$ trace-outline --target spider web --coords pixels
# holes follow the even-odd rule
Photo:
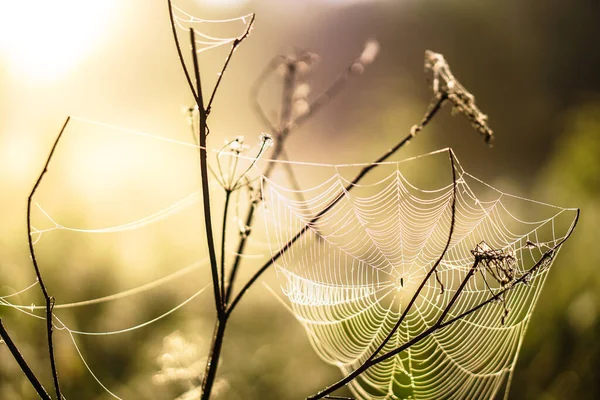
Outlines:
[[[515,260],[512,282],[502,282],[491,274],[495,271],[480,267],[468,281],[444,321],[458,317],[495,296],[499,299],[427,336],[404,351],[369,368],[349,385],[354,396],[361,399],[385,399],[494,398],[507,395],[518,354],[529,321],[549,269],[562,242],[569,236],[576,219],[576,210],[557,207],[509,195],[491,187],[463,170],[458,162],[443,168],[446,173],[454,168],[456,182],[449,176],[440,175],[437,183],[431,183],[431,170],[423,174],[425,164],[448,156],[448,150],[400,162],[378,165],[378,174],[360,185],[349,186],[349,167],[333,167],[335,172],[319,184],[302,192],[304,200],[298,200],[296,192],[272,180],[263,180],[267,223],[272,250],[279,250],[307,224],[310,229],[276,260],[276,267],[283,291],[295,316],[304,327],[315,351],[326,362],[337,366],[345,376],[361,366],[386,339],[413,296],[417,298],[399,327],[377,355],[382,355],[393,350],[434,326],[474,264],[474,251],[479,244],[512,256]],[[315,221],[318,212],[336,200],[341,192],[344,198]],[[436,274],[430,274],[421,291],[416,291],[440,256]],[[509,287],[501,298],[499,292]]]
[[[174,4],[172,7],[172,15],[175,26],[181,30],[187,32],[190,28],[194,30],[195,35],[196,51],[200,53],[215,48],[232,43],[247,29],[248,25],[252,19],[252,14],[227,19],[215,20],[204,19],[190,14]]]

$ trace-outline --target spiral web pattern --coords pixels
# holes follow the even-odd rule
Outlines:
[[[429,335],[404,351],[369,368],[349,385],[354,396],[361,399],[389,399],[496,398],[507,395],[518,353],[531,315],[550,267],[560,246],[574,227],[576,211],[527,200],[500,192],[467,173],[456,163],[449,163],[456,177],[433,189],[419,188],[419,181],[429,174],[409,180],[404,172],[418,170],[421,159],[378,166],[379,176],[351,187],[344,168],[336,168],[334,175],[310,189],[301,191],[305,200],[298,200],[297,192],[270,180],[263,180],[265,211],[272,250],[280,249],[307,223],[310,228],[275,262],[282,288],[296,317],[304,327],[315,350],[323,360],[338,367],[345,376],[355,370],[369,358],[390,333],[414,295],[417,299],[400,326],[378,355],[392,351],[435,325],[474,264],[474,251],[478,245],[510,255],[514,261],[511,282],[502,282],[502,273],[480,265],[451,307],[444,321],[452,320],[498,294],[502,289],[511,288],[499,299]],[[316,212],[333,202],[341,192],[344,198],[314,222]],[[429,276],[419,294],[417,290],[439,258],[438,272]],[[439,152],[428,157],[447,157],[448,152]],[[525,221],[519,214],[536,217]]]

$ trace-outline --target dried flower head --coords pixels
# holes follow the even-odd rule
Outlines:
[[[482,267],[503,287],[514,281],[516,270],[516,257],[513,251],[500,249],[492,249],[485,241],[481,241],[474,250],[471,251]]]
[[[463,87],[453,75],[443,55],[427,50],[425,53],[425,70],[432,72],[432,86],[435,98],[447,98],[453,105],[453,112],[464,115],[470,122],[473,127],[481,134],[487,144],[491,145],[494,139],[493,132],[489,127],[487,121],[488,117],[480,111],[476,105],[474,96]]]
[[[259,137],[261,143],[264,149],[271,147],[274,143],[274,141],[272,137],[269,133],[262,132]]]

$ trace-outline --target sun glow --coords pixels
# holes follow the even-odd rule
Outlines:
[[[0,58],[11,74],[31,79],[44,80],[58,79],[73,69],[93,48],[101,30],[105,26],[115,2],[111,0],[96,1],[62,0],[49,1],[45,0],[1,0],[2,10],[0,14]]]

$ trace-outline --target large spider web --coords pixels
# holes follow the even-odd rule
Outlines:
[[[427,156],[378,166],[379,173],[358,185],[349,185],[349,167],[335,167],[335,173],[310,189],[302,191],[304,200],[299,200],[296,191],[272,180],[263,180],[267,222],[273,251],[280,249],[308,223],[309,229],[277,259],[276,265],[282,288],[297,319],[304,327],[314,349],[323,360],[338,367],[345,376],[355,370],[369,358],[389,334],[428,273],[443,254],[435,275],[431,274],[399,328],[378,354],[382,355],[413,339],[436,323],[474,264],[474,251],[479,244],[511,256],[515,259],[510,283],[495,278],[491,269],[479,267],[451,308],[444,321],[452,320],[509,288],[503,296],[419,341],[404,351],[369,368],[349,385],[353,394],[359,399],[390,399],[495,398],[507,395],[518,354],[531,315],[555,255],[574,227],[577,211],[553,206],[509,195],[493,188],[464,171],[458,162],[448,164],[445,171],[454,169],[455,178],[438,173],[441,184],[433,185],[429,176],[437,173],[423,168],[424,159],[447,157],[450,151],[441,151]],[[336,200],[340,193],[344,196],[337,204],[315,221],[318,212]]]

